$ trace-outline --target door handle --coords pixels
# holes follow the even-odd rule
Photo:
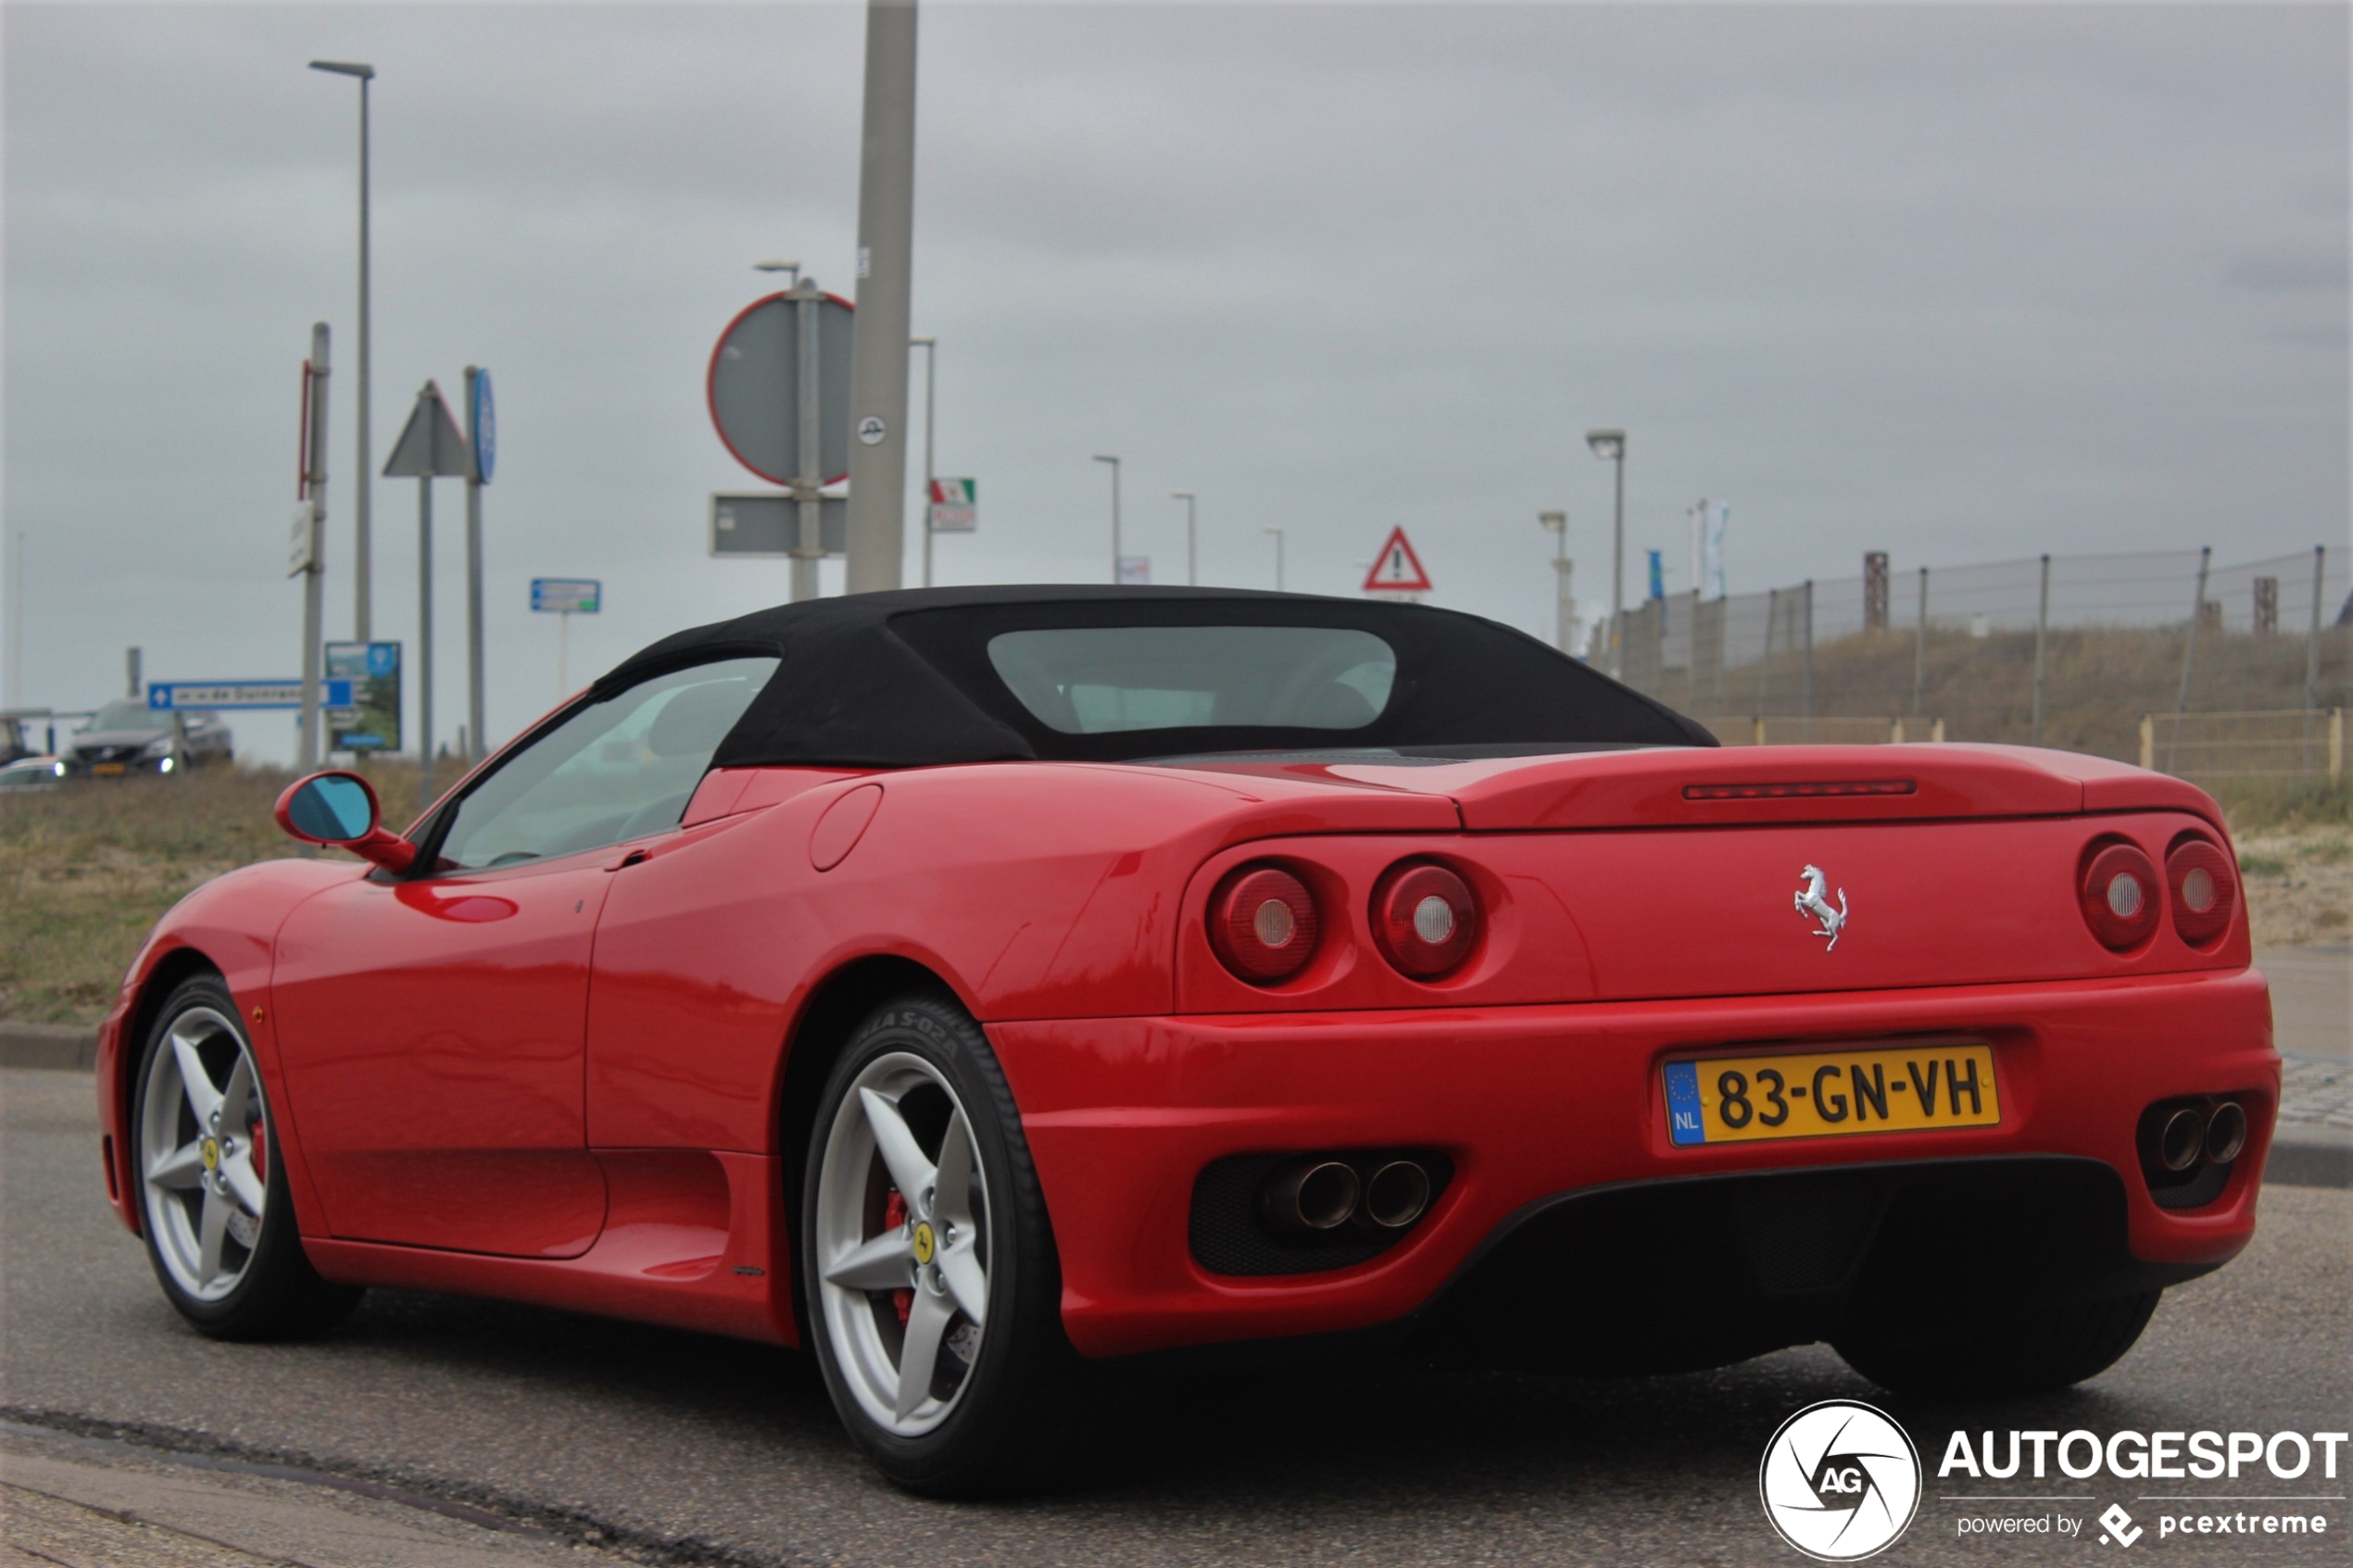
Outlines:
[[[608,872],[617,872],[643,862],[651,858],[651,852],[643,847],[631,850],[620,860],[605,868]]]

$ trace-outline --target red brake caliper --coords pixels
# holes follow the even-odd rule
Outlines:
[[[894,1187],[887,1192],[883,1223],[886,1230],[904,1227],[908,1217],[908,1206],[902,1194]],[[904,1326],[910,1320],[913,1297],[912,1288],[902,1287],[892,1292],[893,1303],[900,1324]]]

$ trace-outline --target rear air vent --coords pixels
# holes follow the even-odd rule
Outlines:
[[[1854,781],[1814,781],[1770,783],[1692,784],[1683,787],[1683,798],[1695,801],[1910,796],[1917,791],[1916,782],[1906,779]]]

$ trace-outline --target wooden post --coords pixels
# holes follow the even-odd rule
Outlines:
[[[2154,721],[2152,715],[2143,714],[2139,723],[2139,766],[2145,770],[2154,771]]]
[[[2341,707],[2331,709],[2328,776],[2334,782],[2343,778],[2345,759],[2345,709]]]
[[[1932,721],[1931,738],[1931,742],[1940,744],[1945,741],[1945,722],[1940,716]]]
[[[1767,720],[1761,713],[1753,720],[1753,744],[1760,746],[1767,744]]]

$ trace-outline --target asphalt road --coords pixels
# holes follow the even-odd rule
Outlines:
[[[2228,1271],[2171,1292],[2140,1348],[2103,1379],[2061,1398],[1943,1409],[1884,1399],[1818,1347],[1712,1374],[1609,1384],[1381,1366],[1354,1375],[1189,1388],[1168,1397],[1154,1436],[1110,1481],[1067,1496],[1012,1504],[956,1507],[905,1499],[874,1478],[840,1435],[813,1368],[797,1353],[526,1308],[378,1291],[346,1327],[321,1344],[291,1347],[217,1346],[182,1328],[156,1290],[141,1249],[101,1203],[89,1078],[77,1073],[1,1073],[0,1413],[7,1422],[292,1463],[478,1505],[642,1560],[727,1563],[1799,1563],[1761,1519],[1755,1476],[1764,1444],[1786,1415],[1825,1397],[1872,1399],[1903,1420],[1931,1466],[1927,1500],[1906,1537],[1878,1562],[1999,1563],[2105,1560],[2095,1523],[2078,1537],[1960,1537],[1964,1514],[2092,1517],[2115,1500],[2153,1526],[2147,1494],[2255,1493],[2331,1499],[2295,1506],[2329,1519],[2324,1537],[2142,1537],[2133,1552],[2171,1562],[2344,1564],[2352,1555],[2347,1480],[2284,1483],[1938,1483],[1931,1471],[1952,1428],[2345,1430],[2353,1425],[2353,1194],[2273,1186],[2256,1247]],[[1959,1504],[1943,1493],[2021,1492],[2090,1501]]]

